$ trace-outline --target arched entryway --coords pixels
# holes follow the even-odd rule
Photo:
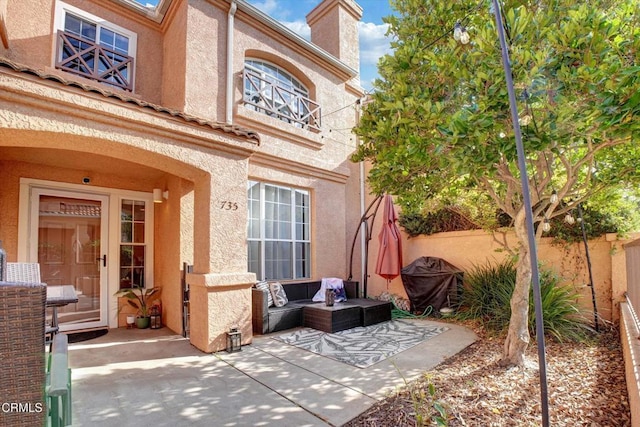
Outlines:
[[[246,215],[245,199],[248,153],[235,149],[231,153],[201,144],[188,144],[171,138],[159,139],[148,136],[140,141],[130,138],[118,141],[104,139],[61,132],[44,132],[3,128],[0,132],[0,167],[3,173],[3,183],[0,189],[0,204],[4,206],[0,229],[10,261],[43,262],[43,279],[52,283],[72,282],[81,296],[77,305],[61,311],[62,330],[101,326],[118,327],[126,323],[114,293],[128,280],[162,287],[163,324],[180,333],[182,321],[181,268],[183,261],[194,265],[194,294],[203,294],[192,308],[192,342],[203,351],[216,351],[224,347],[224,335],[232,325],[244,328],[246,343],[251,337],[249,299],[236,294],[248,294],[253,275],[246,273],[245,227]],[[229,212],[218,208],[222,199],[238,202],[238,211]],[[228,313],[215,312],[221,298],[235,301]],[[160,189],[164,197],[159,204],[153,201],[153,189]],[[238,301],[247,303],[245,308]]]

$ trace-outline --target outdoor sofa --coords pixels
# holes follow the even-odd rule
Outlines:
[[[391,303],[371,299],[359,298],[358,287],[358,281],[343,281],[347,302],[336,302],[333,308],[327,308],[324,302],[315,302],[311,300],[321,287],[321,280],[301,283],[286,283],[281,285],[288,299],[288,303],[281,307],[269,306],[268,290],[252,288],[252,318],[253,332],[258,335],[281,331],[302,326],[306,326],[330,332],[387,321],[391,319]]]

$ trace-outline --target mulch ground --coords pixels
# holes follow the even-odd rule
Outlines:
[[[344,426],[426,426],[437,425],[460,426],[542,426],[540,382],[536,345],[531,345],[527,355],[527,368],[506,368],[498,366],[504,338],[491,337],[476,329],[480,340],[439,366],[382,401]],[[624,362],[618,333],[614,328],[600,333],[591,343],[559,343],[547,340],[546,347],[549,418],[549,425],[556,427],[561,426],[618,427],[631,425],[629,405],[624,372]],[[437,415],[436,406],[442,406],[446,412],[447,424],[438,424],[433,417]]]

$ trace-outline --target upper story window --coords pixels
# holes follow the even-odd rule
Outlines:
[[[58,2],[56,9],[55,28],[57,32],[55,66],[59,69],[130,91],[133,89],[134,59],[137,39],[136,34],[62,2]]]
[[[310,99],[308,89],[294,77],[282,69],[262,60],[249,59],[245,61],[244,76],[244,104],[255,110],[286,122],[291,123],[295,126],[319,130],[321,122],[321,110],[320,105]]]

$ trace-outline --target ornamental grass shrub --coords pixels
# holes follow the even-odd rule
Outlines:
[[[487,329],[494,332],[504,332],[508,327],[511,314],[510,300],[515,286],[516,274],[516,269],[514,261],[507,261],[501,264],[493,265],[489,264],[477,266],[465,273],[463,290],[461,295],[459,317],[477,319]],[[577,303],[579,295],[572,286],[561,286],[559,276],[549,269],[540,268],[540,279],[542,306],[545,335],[560,342],[567,341],[584,342],[589,336],[591,330]],[[531,335],[535,335],[535,304],[531,290],[529,301],[529,328]]]

